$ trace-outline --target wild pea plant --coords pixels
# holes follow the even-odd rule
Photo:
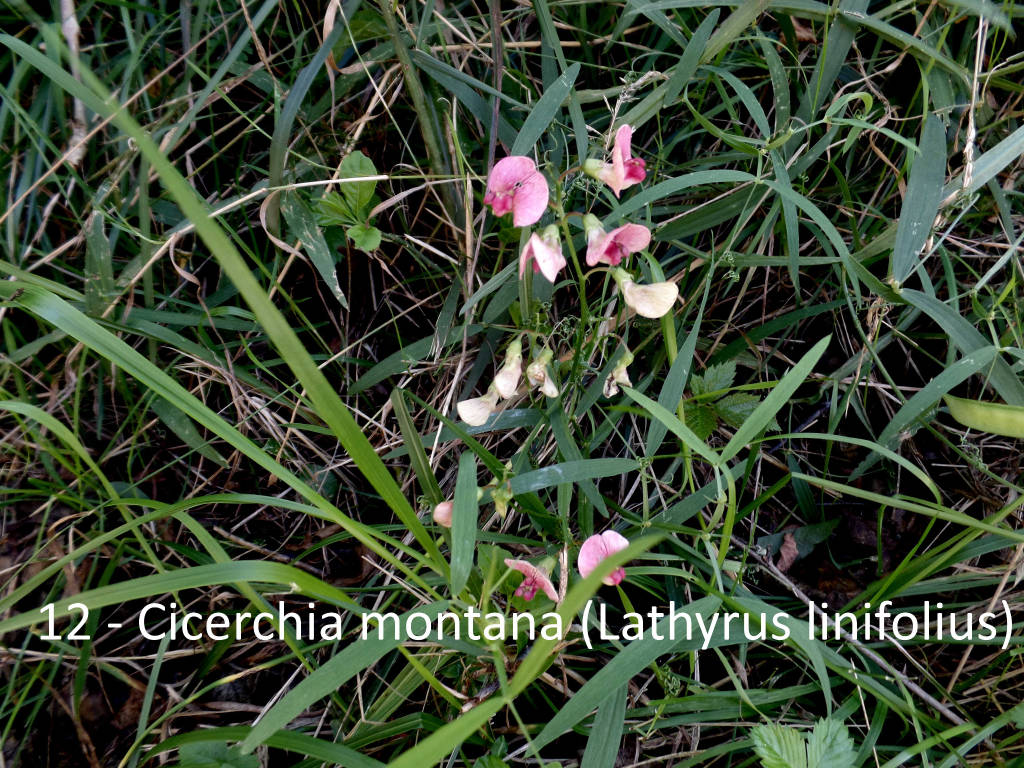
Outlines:
[[[469,426],[482,427],[499,411],[501,403],[535,391],[562,407],[559,398],[577,399],[573,384],[579,385],[590,359],[611,359],[618,351],[616,364],[605,378],[601,392],[607,398],[618,396],[620,386],[632,386],[627,368],[634,356],[626,345],[629,323],[619,324],[619,334],[604,333],[605,322],[595,329],[593,311],[600,309],[606,318],[617,310],[655,320],[670,313],[679,296],[678,287],[670,281],[642,285],[628,269],[630,257],[647,249],[652,241],[649,227],[629,222],[608,231],[593,212],[566,211],[568,199],[564,178],[582,172],[607,186],[618,199],[623,191],[646,180],[645,160],[632,156],[632,127],[623,123],[615,133],[610,162],[588,157],[581,168],[569,169],[552,182],[537,167],[532,158],[512,155],[496,162],[488,177],[484,201],[498,217],[511,214],[513,225],[529,231],[519,257],[518,275],[523,284],[520,317],[527,321],[507,343],[501,365],[483,395],[458,402],[458,414]],[[568,320],[577,331],[571,347],[562,350],[552,338],[550,321],[530,299],[530,282],[539,275],[557,287],[576,286],[580,316]],[[565,597],[565,572],[560,591],[556,592],[546,572],[523,560],[505,558],[506,565],[525,576],[515,594],[529,601],[539,588],[556,603]],[[579,571],[585,578],[604,557],[625,549],[629,542],[613,530],[589,537],[579,552]],[[590,308],[587,297],[587,281],[610,276],[617,290],[605,307]],[[583,228],[586,244],[585,271],[573,243],[572,224]],[[493,502],[504,518],[510,497],[498,482],[492,493]],[[451,524],[450,501],[434,507],[434,522]],[[620,567],[605,582],[617,585],[625,575]],[[568,264],[563,250],[568,250],[573,272],[561,277]],[[524,352],[529,359],[523,383]]]

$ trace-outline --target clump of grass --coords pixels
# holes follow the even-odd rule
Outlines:
[[[1019,670],[1021,453],[1009,425],[1023,404],[1019,176],[1023,146],[1013,8],[940,4],[823,6],[743,3],[711,10],[664,4],[340,4],[326,14],[302,5],[61,5],[47,17],[19,3],[5,7],[0,145],[4,162],[0,299],[0,468],[4,765],[140,765],[166,759],[197,765],[698,765],[1020,765]],[[530,231],[493,216],[482,202],[491,167],[507,154],[530,156],[550,179],[567,266],[554,285],[515,267]],[[922,619],[925,601],[959,614],[1008,611],[1012,642],[877,638],[806,639],[805,623],[820,604],[861,617],[885,601]],[[559,638],[419,641],[361,636],[362,614],[473,608],[486,612],[557,612],[566,628]],[[624,264],[638,283],[672,282],[681,298],[663,318],[635,317],[610,275],[585,269],[582,215],[591,211],[610,229],[629,222],[651,229],[653,242]],[[787,640],[712,637],[583,640],[584,606],[594,597],[616,629],[671,602],[696,619],[772,616],[793,631]],[[481,427],[459,420],[457,403],[485,394],[513,339],[543,358],[558,395],[511,393]],[[587,157],[606,158],[618,127],[628,125],[648,176],[617,196],[579,171]],[[152,627],[168,631],[174,610],[231,615],[242,639],[141,634],[140,615],[157,602]],[[573,565],[583,541],[614,529],[633,543],[583,579]],[[505,559],[533,562],[563,591],[525,603]],[[251,614],[280,609],[295,615],[261,641]],[[306,620],[335,612],[336,629],[308,637]],[[433,508],[452,500],[452,528],[433,522]],[[600,585],[623,564],[624,581]]]

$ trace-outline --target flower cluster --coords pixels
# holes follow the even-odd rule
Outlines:
[[[554,286],[568,264],[560,234],[568,235],[570,217],[579,215],[586,243],[585,264],[594,272],[604,273],[613,281],[624,305],[638,316],[655,319],[670,313],[678,298],[678,287],[670,281],[641,285],[627,269],[630,256],[647,251],[653,239],[649,227],[636,223],[624,223],[609,230],[593,213],[564,213],[561,203],[551,204],[551,183],[532,158],[518,155],[504,158],[495,163],[488,178],[483,202],[499,217],[511,214],[513,226],[530,230],[522,234],[518,270],[520,279],[526,279],[530,268]],[[552,347],[557,334],[541,320],[529,324],[535,310],[523,305],[519,317],[524,326],[506,346],[503,358],[484,394],[457,402],[458,416],[470,426],[483,426],[490,420],[501,402],[533,390],[549,398],[559,398],[558,365]],[[583,163],[581,171],[606,186],[617,199],[627,189],[644,181],[648,175],[644,159],[632,155],[633,128],[628,124],[620,126],[615,133],[609,160],[590,158]],[[523,576],[514,594],[529,601],[540,591],[556,604],[564,599],[568,573],[568,550],[563,552],[560,589],[556,589],[550,577],[554,564],[550,557],[538,563],[507,557],[505,565]],[[577,569],[585,579],[606,559],[628,547],[628,540],[613,530],[587,537],[577,555]],[[604,340],[616,336],[592,333],[597,324],[588,324],[584,282],[589,273],[582,272],[571,240],[567,245],[580,280],[581,322],[576,326],[577,340],[572,360],[581,359],[580,348],[585,344],[608,346]],[[618,395],[621,386],[632,386],[627,369],[634,357],[625,344],[602,388],[607,397]],[[491,494],[497,513],[503,517],[512,498],[506,479],[498,478]],[[448,500],[435,506],[432,519],[439,525],[450,528],[453,508]],[[602,579],[606,585],[618,585],[626,576],[620,566]],[[551,207],[556,212],[554,223],[541,222]],[[521,295],[530,296],[528,283],[521,286]],[[561,193],[560,179],[553,186]]]
[[[594,534],[584,541],[577,557],[577,567],[581,576],[586,578],[606,559],[625,549],[629,543],[627,539],[612,529],[599,534]],[[550,578],[550,569],[545,562],[539,566],[521,559],[506,558],[504,561],[506,566],[521,573],[524,579],[514,593],[526,601],[531,601],[539,589],[553,602],[560,603],[565,594],[556,589]],[[620,566],[603,579],[602,583],[611,586],[621,583],[625,576],[625,570]]]

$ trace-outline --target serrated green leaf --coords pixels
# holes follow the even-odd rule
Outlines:
[[[804,738],[796,729],[775,724],[757,725],[751,733],[755,751],[761,760],[762,768],[807,768],[807,759]]]
[[[706,441],[714,431],[717,426],[717,420],[713,407],[705,404],[695,404],[685,408],[685,422],[687,427],[689,427],[700,440]]]
[[[699,386],[703,389],[699,394],[709,393],[726,390],[732,386],[735,378],[736,368],[736,363],[732,359],[721,364],[709,366],[701,377],[701,383]],[[694,393],[698,394],[695,388]]]
[[[347,229],[346,234],[356,248],[368,254],[370,254],[380,246],[382,235],[380,231],[376,227],[366,224],[357,224]]]
[[[854,768],[856,759],[856,753],[853,742],[849,735],[847,727],[839,720],[822,718],[816,724],[808,740],[807,751],[807,762],[809,768]]]
[[[738,392],[726,396],[714,402],[713,407],[715,412],[720,419],[737,430],[751,415],[761,401],[756,395],[744,392]],[[776,422],[773,418],[768,427],[770,429],[778,429]]]

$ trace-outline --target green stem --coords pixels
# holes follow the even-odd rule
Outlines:
[[[379,4],[403,72],[403,77],[418,117],[419,126],[426,149],[430,166],[434,175],[440,177],[446,175],[447,168],[439,139],[434,129],[433,113],[429,106],[410,53],[402,36],[394,11],[391,0],[381,0]]]

